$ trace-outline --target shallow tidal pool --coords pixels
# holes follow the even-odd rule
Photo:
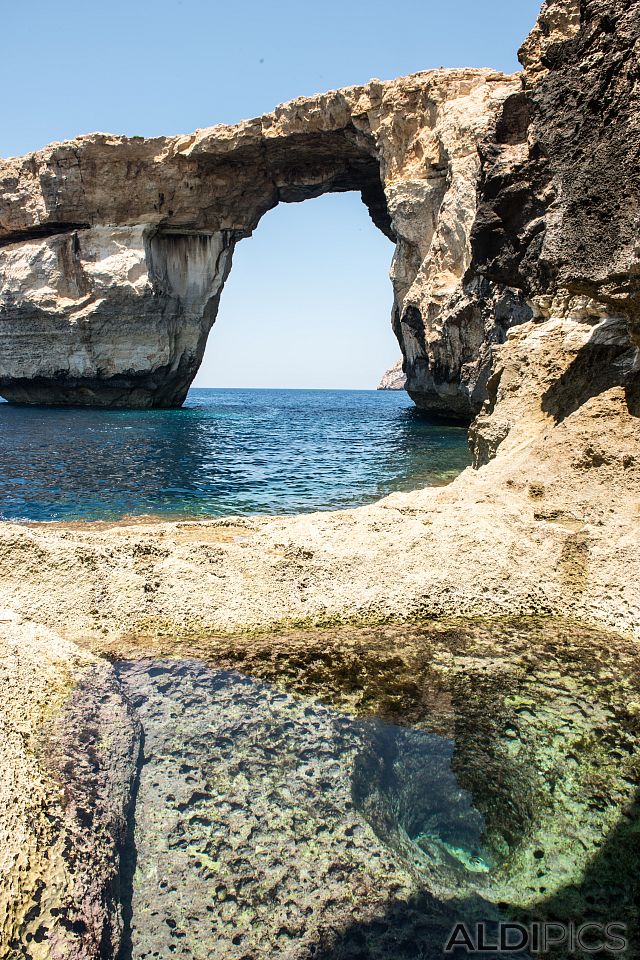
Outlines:
[[[308,630],[231,641],[202,635],[174,637],[172,657],[131,642],[115,663],[121,683],[142,724],[144,737],[122,884],[127,936],[123,958],[363,958],[397,960],[440,956],[454,922],[486,922],[490,931],[499,920],[626,923],[630,948],[617,956],[636,957],[640,838],[638,739],[640,735],[640,686],[633,643],[609,634],[545,620],[506,623],[428,623]],[[583,956],[557,949],[549,956]]]

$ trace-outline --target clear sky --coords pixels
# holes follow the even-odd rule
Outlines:
[[[0,156],[14,156],[75,135],[98,130],[133,135],[172,134],[258,115],[289,99],[376,78],[386,79],[437,66],[488,66],[509,72],[518,69],[516,50],[536,20],[539,0],[329,0],[319,4],[277,0],[88,0],[6,2],[2,3],[3,46],[0,61]],[[280,206],[265,217],[251,239],[240,242],[197,383],[204,386],[277,386],[372,387],[400,353],[389,326],[391,291],[387,276],[393,247],[372,225],[357,195],[347,194]]]

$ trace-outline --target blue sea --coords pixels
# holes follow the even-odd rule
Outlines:
[[[110,520],[146,515],[174,518],[266,513],[285,514],[361,506],[391,492],[449,481],[469,463],[466,428],[431,421],[418,412],[405,392],[304,390],[192,389],[183,409],[140,411],[31,407],[0,403],[0,518],[19,521]]]

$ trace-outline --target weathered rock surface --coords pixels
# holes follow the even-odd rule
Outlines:
[[[399,360],[384,374],[377,388],[379,390],[401,390],[405,389],[406,381],[406,377],[403,370],[403,361]]]
[[[123,683],[143,722],[144,756],[136,805],[131,944],[132,960],[170,956],[178,950],[185,959],[202,957],[204,943],[208,960],[268,957],[296,960],[323,953],[348,924],[374,923],[394,903],[400,915],[421,890],[404,863],[382,842],[353,802],[352,773],[356,753],[382,724],[364,724],[311,701],[288,696],[275,688],[228,671],[213,670],[196,661],[144,659],[117,667]],[[436,942],[444,939],[452,922],[446,905],[426,897],[430,907],[431,929],[418,914],[379,936],[370,956],[385,959],[391,945],[429,929]],[[428,742],[426,752],[436,757],[427,779],[440,787],[461,820],[469,812],[469,796],[458,789],[449,765],[450,743],[418,734]],[[360,945],[357,934],[347,956]]]
[[[520,89],[521,80],[486,70],[435,70],[392,82],[378,82],[291,102],[258,119],[201,130],[190,136],[149,140],[94,134],[0,163],[0,394],[13,401],[146,406],[179,406],[200,363],[236,242],[253,231],[264,213],[280,202],[299,201],[331,191],[359,190],[375,224],[397,244],[392,273],[394,293],[393,324],[405,357],[409,390],[418,402],[468,416],[475,383],[477,344],[460,337],[446,352],[433,353],[439,318],[460,293],[460,283],[470,259],[469,236],[475,214],[480,142],[488,135],[503,102]]]
[[[637,83],[640,36],[640,3],[622,0],[614,2],[551,0],[544,6],[538,25],[520,52],[526,69],[524,95],[508,100],[495,142],[484,143],[477,218],[472,231],[472,261],[465,280],[466,310],[478,317],[510,303],[509,318],[529,313],[535,327],[513,332],[513,344],[498,350],[499,358],[490,379],[486,409],[473,432],[478,439],[486,429],[492,434],[488,445],[495,453],[497,437],[525,419],[514,403],[508,416],[503,401],[507,392],[532,390],[541,369],[537,366],[529,384],[529,370],[520,364],[520,383],[501,391],[500,381],[523,336],[534,337],[539,363],[545,365],[548,384],[538,398],[540,415],[558,424],[593,398],[618,388],[637,427],[640,404],[640,247],[636,238],[640,214],[640,97]],[[574,353],[568,368],[557,352],[557,324],[562,320]],[[489,418],[496,404],[503,409]],[[486,455],[478,449],[479,462]]]
[[[4,204],[0,218],[5,239],[3,389],[22,399],[71,399],[81,387],[92,401],[151,403],[178,402],[197,361],[203,313],[214,309],[235,239],[256,224],[220,208],[232,178],[256,216],[263,201],[296,200],[326,189],[362,188],[377,223],[399,237],[394,278],[400,335],[412,394],[423,406],[467,415],[485,402],[470,432],[477,465],[447,487],[396,495],[359,510],[301,516],[85,527],[0,525],[0,603],[24,621],[7,619],[3,652],[3,765],[9,776],[2,800],[2,948],[7,956],[56,957],[39,928],[44,922],[61,957],[99,957],[117,943],[118,920],[113,898],[115,838],[121,834],[137,734],[134,724],[109,687],[109,677],[77,644],[108,653],[146,649],[192,656],[241,655],[247,663],[277,665],[280,648],[263,630],[270,625],[367,617],[552,615],[627,633],[624,667],[630,677],[640,630],[638,348],[638,74],[639,2],[553,0],[523,50],[523,81],[458,71],[431,74],[292,104],[270,118],[174,141],[132,141],[93,136],[2,167]],[[612,704],[606,671],[616,660],[603,637],[592,661],[588,645],[581,654],[604,683],[598,726],[591,726],[593,699],[565,677],[575,659],[570,636],[551,645],[563,710],[578,711],[595,745],[612,711],[637,727],[637,692],[622,678],[623,699]],[[108,738],[93,755],[72,718],[87,715],[81,703],[66,722],[70,741],[46,725],[63,714],[73,683],[86,670],[116,714],[99,725],[124,732],[124,753]],[[99,814],[88,835],[78,829],[86,767],[73,774],[66,808],[61,795],[70,747],[72,743],[98,764]],[[335,656],[348,679],[364,657],[340,635],[334,649],[303,641],[287,663],[290,678],[312,657],[313,675]],[[136,363],[115,350],[109,318],[118,297],[140,306]],[[605,860],[588,855],[602,890],[613,889],[620,856],[633,845],[625,827]],[[611,812],[609,792],[598,790],[599,754],[591,768],[594,792],[582,813],[595,830]],[[517,750],[529,748],[531,730],[549,730],[544,704],[525,725],[522,703],[515,703]],[[472,655],[479,677],[495,676],[495,644],[489,636]],[[99,186],[128,172],[132,196]],[[21,341],[19,331],[55,330],[38,355],[31,333]],[[416,97],[435,123],[411,129]],[[522,676],[530,676],[531,651],[525,642],[518,656]],[[260,627],[264,634],[235,642],[227,632]],[[181,185],[203,200],[198,222]],[[385,649],[384,670],[409,672]],[[190,273],[194,250],[206,245],[201,270]],[[382,175],[386,207],[373,176],[372,156]],[[61,329],[77,353],[56,351]],[[176,169],[166,194],[157,179]],[[374,141],[390,152],[379,167]],[[510,677],[514,654],[511,643],[504,645]],[[575,758],[562,755],[558,768],[562,774]],[[309,154],[317,158],[316,180],[309,173]],[[65,850],[86,851],[67,864]],[[576,884],[566,887],[571,913]],[[187,339],[173,352],[173,336]]]
[[[537,917],[552,909],[555,916],[607,920],[614,902],[635,936],[638,914],[629,880],[637,862],[631,816],[619,825],[620,811],[633,809],[640,718],[627,708],[638,698],[640,676],[633,643],[573,624],[528,621],[508,623],[433,623],[289,631],[272,638],[222,638],[219,646],[203,637],[181,638],[179,659],[145,658],[144,648],[131,648],[137,659],[115,667],[144,727],[144,747],[133,834],[131,956],[135,959],[178,952],[184,958],[208,957],[357,958],[413,960],[418,942],[422,958],[442,957],[442,944],[454,920],[469,915],[490,919],[499,901]],[[215,664],[222,657],[276,680],[275,686],[185,657],[190,646]],[[350,715],[308,697],[311,692],[350,708]],[[598,863],[592,880],[582,880],[586,864]],[[625,748],[617,755],[607,748],[612,743]]]
[[[0,788],[0,956],[5,960],[86,960],[91,957],[117,957],[122,933],[119,880],[120,852],[126,837],[131,789],[137,758],[139,725],[124,698],[110,666],[48,630],[20,624],[8,611],[1,611],[0,630],[0,755],[3,773]]]

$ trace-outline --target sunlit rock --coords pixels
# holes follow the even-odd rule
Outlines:
[[[377,389],[380,390],[404,390],[406,382],[406,377],[403,370],[403,361],[399,360],[383,375]]]
[[[297,202],[329,192],[359,190],[375,225],[397,244],[391,272],[394,292],[393,325],[405,358],[408,391],[420,405],[468,416],[480,405],[474,393],[486,356],[477,365],[479,331],[462,335],[442,352],[442,320],[461,296],[461,281],[470,261],[469,235],[475,215],[480,159],[477,145],[489,134],[504,101],[521,88],[521,79],[486,70],[436,70],[389,82],[380,81],[291,102],[258,119],[200,130],[190,136],[148,140],[94,134],[0,163],[0,395],[17,402],[137,406],[180,406],[199,366],[237,241],[250,235],[264,213],[281,202]]]

